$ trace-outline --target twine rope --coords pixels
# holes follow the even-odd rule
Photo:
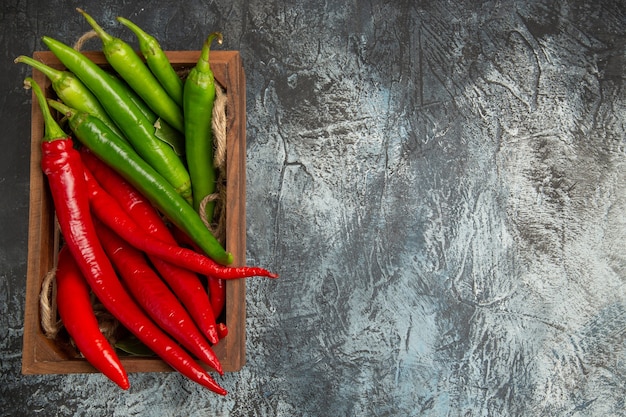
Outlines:
[[[40,305],[41,323],[43,331],[46,337],[53,339],[55,338],[62,327],[62,321],[57,319],[56,298],[56,267],[46,274],[42,283],[42,288],[40,294]]]
[[[85,43],[94,38],[97,38],[98,36],[95,30],[90,30],[82,35],[76,42],[73,46],[73,50],[74,49],[80,52]]]
[[[198,211],[206,227],[213,233],[217,240],[224,244],[225,238],[225,232],[226,214],[225,210],[226,190],[226,153],[227,131],[227,97],[221,86],[216,83],[216,95],[212,115],[212,125],[214,149],[214,166],[217,171],[216,186],[216,192],[208,195],[201,201],[199,206]],[[206,215],[206,205],[212,202],[215,202],[214,214],[213,219],[208,219]]]

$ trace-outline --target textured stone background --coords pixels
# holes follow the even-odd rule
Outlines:
[[[626,138],[626,3],[622,1],[409,1],[327,2],[302,0],[188,1],[4,1],[0,7],[2,153],[0,157],[1,224],[0,281],[0,416],[8,416],[512,416],[624,416],[626,385]],[[38,38],[46,34],[71,42],[88,28],[73,8],[81,5],[113,32],[131,39],[112,20],[118,15],[130,17],[158,37],[166,49],[196,49],[208,31],[223,30],[226,49],[241,50],[247,76],[248,158],[248,260],[281,273],[279,281],[251,280],[248,286],[248,362],[244,369],[221,380],[230,396],[220,399],[176,374],[131,375],[132,390],[124,393],[98,375],[20,376],[26,262],[30,97],[20,86],[29,69],[11,63],[16,56],[44,48]]]

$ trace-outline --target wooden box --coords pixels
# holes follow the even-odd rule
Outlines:
[[[30,172],[30,199],[27,276],[23,344],[22,374],[60,374],[97,372],[86,360],[72,355],[44,335],[40,320],[39,297],[44,276],[55,266],[55,260],[58,249],[59,233],[55,226],[54,207],[47,187],[47,181],[41,169],[41,142],[44,126],[39,106],[33,94]],[[246,151],[246,113],[245,78],[240,56],[237,51],[211,51],[210,62],[216,80],[225,90],[227,100],[226,209],[226,249],[234,255],[234,265],[245,264],[246,230],[245,217]],[[228,328],[228,335],[213,347],[221,362],[225,372],[239,371],[245,362],[245,280],[233,280],[226,283],[225,323]],[[128,372],[153,372],[172,371],[168,364],[155,357],[121,356],[122,363]],[[201,51],[171,51],[166,53],[175,69],[182,71],[195,66]],[[34,52],[34,58],[54,68],[65,69],[51,52]],[[39,71],[33,69],[33,77],[49,97],[54,95],[48,79]],[[109,67],[102,53],[86,51],[85,55],[104,68]]]

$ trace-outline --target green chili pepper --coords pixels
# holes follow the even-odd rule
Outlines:
[[[144,57],[149,68],[170,96],[181,108],[183,105],[183,82],[176,72],[165,54],[156,38],[147,33],[128,19],[121,17],[117,17],[117,20],[128,28],[136,35],[141,53]]]
[[[214,76],[209,63],[210,45],[216,37],[221,44],[223,35],[217,31],[209,35],[203,46],[200,57],[196,65],[190,72],[184,84],[184,100],[186,160],[192,183],[193,205],[195,209],[199,210],[201,203],[206,197],[214,192],[216,187],[215,183],[216,173],[213,162],[212,113],[215,96],[215,85]],[[208,220],[212,222],[213,212],[213,204],[207,204],[205,213],[200,214]]]
[[[182,110],[168,94],[143,61],[131,46],[122,40],[112,36],[103,30],[94,19],[78,7],[77,11],[82,14],[100,38],[103,45],[103,51],[107,60],[115,70],[145,101],[158,115],[179,131],[184,132],[184,123]]]
[[[58,70],[32,58],[23,55],[17,57],[14,62],[27,64],[43,73],[46,77],[50,79],[52,88],[60,99],[69,106],[88,113],[98,117],[111,127],[118,135],[123,136],[123,134],[116,126],[98,100],[93,94],[75,75],[68,71]]]
[[[123,131],[125,136],[140,156],[172,184],[177,191],[188,201],[192,203],[190,176],[183,162],[169,145],[155,137],[153,124],[138,108],[129,98],[128,88],[119,80],[109,74],[81,53],[55,39],[45,36],[41,39],[61,62],[85,84],[94,94],[119,128]]]
[[[126,90],[130,99],[139,109],[152,124],[154,128],[154,133],[156,137],[171,147],[178,156],[184,159],[184,134],[175,129],[164,120],[154,113],[150,107],[129,87]]]
[[[68,116],[69,125],[79,141],[134,186],[176,226],[182,230],[214,261],[224,265],[232,264],[233,258],[231,253],[225,251],[219,242],[207,228],[192,206],[187,203],[166,180],[139,156],[130,145],[119,137],[97,118],[86,113],[80,112],[54,100],[50,100],[49,105]]]

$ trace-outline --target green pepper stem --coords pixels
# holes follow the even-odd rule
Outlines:
[[[114,37],[106,32],[94,19],[81,8],[76,8],[77,11],[82,14],[87,21],[96,33],[100,38],[104,44],[111,43],[109,42],[114,41]]]
[[[204,43],[201,53],[200,59],[198,60],[197,67],[198,71],[206,73],[211,71],[209,63],[210,48],[213,40],[217,38],[218,44],[222,44],[223,40],[223,35],[219,32],[214,32],[209,35]]]
[[[51,141],[59,139],[65,139],[68,135],[61,128],[53,117],[51,113],[42,90],[32,77],[27,77],[24,81],[25,88],[31,88],[37,99],[43,115],[44,123],[44,134],[43,141]]]
[[[140,43],[148,43],[156,39],[144,31],[138,26],[131,21],[123,17],[119,16],[116,19],[125,26],[133,32],[138,39]]]
[[[67,116],[70,117],[74,116],[78,111],[56,100],[48,99],[47,102],[49,106],[49,107],[53,108],[58,111]]]
[[[58,70],[51,67],[41,62],[27,56],[21,55],[14,60],[15,63],[24,63],[38,70],[48,77],[52,82],[56,82],[60,80],[64,77],[63,71]]]
[[[143,30],[143,29],[128,19],[121,17],[117,17],[117,20],[134,33],[139,44],[139,48],[145,59],[147,65],[168,94],[176,103],[179,107],[183,107],[183,83],[173,67],[169,59],[165,54],[156,38]]]

